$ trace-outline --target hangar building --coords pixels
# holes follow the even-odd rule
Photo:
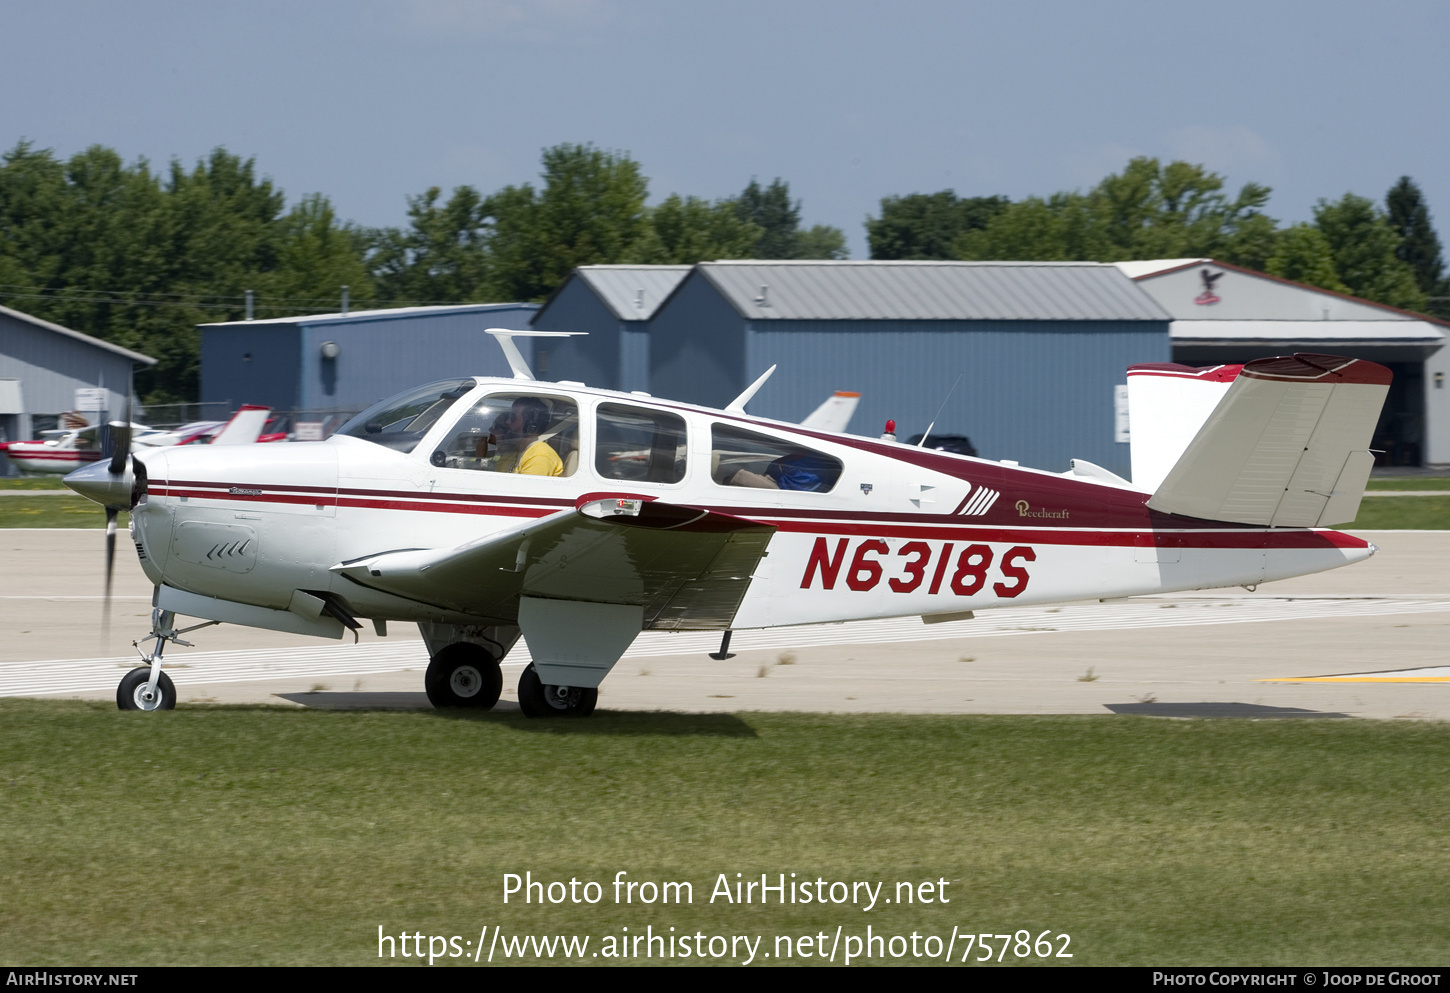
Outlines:
[[[41,431],[56,428],[61,413],[77,408],[76,390],[84,388],[105,388],[109,411],[118,414],[124,410],[135,366],[155,366],[157,359],[0,305],[0,440],[31,440]],[[0,459],[0,475],[14,472],[7,459]],[[87,417],[94,423],[100,414],[90,412]]]
[[[235,407],[245,403],[265,404],[283,412],[357,412],[377,400],[415,385],[462,375],[511,376],[511,372],[495,339],[483,332],[490,326],[524,330],[540,307],[536,304],[504,303],[386,309],[201,325],[201,400]],[[531,355],[527,338],[518,342],[526,358]]]
[[[1096,263],[767,261],[725,261],[670,268],[675,287],[650,315],[651,289],[644,284],[644,267],[583,267],[541,309],[534,327],[580,330],[611,337],[604,354],[623,336],[620,314],[644,314],[648,351],[648,393],[722,407],[774,363],[778,371],[749,404],[751,413],[797,422],[836,390],[863,394],[850,428],[855,434],[878,435],[889,417],[903,440],[936,422],[933,434],[967,434],[983,458],[1011,458],[1033,467],[1064,470],[1070,457],[1086,458],[1124,476],[1129,470],[1128,446],[1115,440],[1115,391],[1130,363],[1169,361],[1168,314],[1112,265]],[[556,374],[552,363],[548,379],[569,378],[608,388],[638,388],[634,380],[612,379],[601,362],[602,376]]]
[[[1299,351],[1346,355],[1382,363],[1393,371],[1394,380],[1372,444],[1382,465],[1450,464],[1450,390],[1443,385],[1450,368],[1450,350],[1445,349],[1449,322],[1208,259],[1173,259],[1117,263],[1136,284],[1173,316],[1170,331],[1174,361],[1196,366],[1238,362]]]
[[[554,381],[570,380],[622,391],[649,390],[649,323],[663,303],[691,270],[691,265],[592,265],[577,268],[549,298],[532,321],[534,330],[588,331],[587,336],[567,340],[535,341],[535,374]]]

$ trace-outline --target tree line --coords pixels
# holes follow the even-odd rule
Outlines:
[[[138,376],[138,390],[148,404],[196,399],[199,386],[199,323],[242,319],[249,289],[259,318],[334,311],[345,285],[353,307],[542,300],[578,265],[605,263],[675,264],[727,258],[838,259],[847,257],[845,236],[838,227],[800,225],[801,205],[780,177],[766,186],[753,178],[738,196],[714,200],[675,193],[648,207],[648,181],[629,155],[571,143],[544,149],[539,184],[511,185],[487,194],[465,184],[445,195],[438,187],[408,198],[406,225],[371,229],[341,220],[324,194],[308,194],[293,204],[247,160],[219,148],[189,169],[176,160],[162,171],[98,145],[64,160],[23,141],[0,158],[0,303],[159,358],[157,367]],[[1283,227],[1262,212],[1271,191],[1251,182],[1230,199],[1221,178],[1197,165],[1140,158],[1088,191],[1012,200],[1002,196],[959,197],[952,191],[886,197],[866,225],[872,259],[1124,260],[1149,258],[1210,257],[1394,305],[1450,315],[1450,296],[1438,242],[1421,192],[1407,177],[1390,190],[1383,207],[1353,194],[1317,205],[1314,223]]]
[[[1403,308],[1450,318],[1450,279],[1446,278],[1440,245],[1421,191],[1409,177],[1403,177],[1387,192],[1383,205],[1349,192],[1336,201],[1321,199],[1314,209],[1314,222],[1283,226],[1262,212],[1272,190],[1249,182],[1230,198],[1221,177],[1200,166],[1178,161],[1166,165],[1147,157],[1133,159],[1121,173],[1110,175],[1086,193],[1066,192],[1012,202],[1001,196],[957,197],[953,190],[884,198],[880,217],[867,219],[872,259],[1053,260],[1125,261],[1143,259],[1206,257]]]

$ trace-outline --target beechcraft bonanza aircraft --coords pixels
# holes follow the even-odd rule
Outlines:
[[[161,667],[164,644],[179,641],[175,615],[337,638],[369,618],[382,635],[388,621],[417,622],[431,655],[425,687],[435,706],[492,707],[502,691],[501,661],[522,633],[534,658],[517,685],[520,707],[529,716],[590,714],[601,682],[641,630],[720,630],[725,658],[731,630],[909,615],[948,621],[991,607],[1254,584],[1329,569],[1369,557],[1372,544],[1324,527],[1354,519],[1373,459],[1367,447],[1391,377],[1384,367],[1360,360],[1309,354],[1255,361],[1237,370],[1144,365],[1130,372],[1176,410],[1175,390],[1216,392],[1186,437],[1160,443],[1161,480],[1145,490],[1082,460],[1060,474],[752,417],[743,410],[765,375],[723,411],[565,383],[534,382],[508,331],[495,330],[515,379],[458,378],[401,393],[357,415],[326,442],[237,448],[174,448],[120,455],[69,474],[66,484],[116,513],[131,509],[131,537],[155,590],[150,655],[119,684],[121,709],[174,707],[175,689]]]

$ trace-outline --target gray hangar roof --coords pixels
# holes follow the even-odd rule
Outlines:
[[[651,319],[659,307],[691,270],[692,265],[589,265],[578,267],[575,271],[610,309],[619,321],[643,321]]]
[[[792,261],[743,260],[700,263],[699,269],[743,317],[752,320],[1040,320],[1169,321],[1171,315],[1114,265],[1086,262]]]
[[[7,307],[0,306],[0,315],[14,319],[123,357],[135,363],[153,366],[157,364],[158,360],[103,340]]]

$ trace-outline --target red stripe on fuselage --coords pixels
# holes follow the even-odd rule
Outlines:
[[[1011,526],[963,520],[952,515],[895,514],[690,505],[702,509],[773,526],[782,532],[853,537],[883,537],[1088,546],[1245,549],[1342,547],[1363,549],[1369,543],[1341,532],[1297,529],[1279,530],[1259,527],[1233,528],[1217,523],[1144,512],[1136,527]],[[470,494],[418,494],[379,490],[325,490],[296,486],[191,483],[150,486],[154,496],[184,497],[253,504],[273,503],[488,516],[535,518],[572,506],[572,502],[542,498],[486,496]],[[231,493],[233,487],[260,493]],[[1148,523],[1147,517],[1156,518],[1157,528]]]

